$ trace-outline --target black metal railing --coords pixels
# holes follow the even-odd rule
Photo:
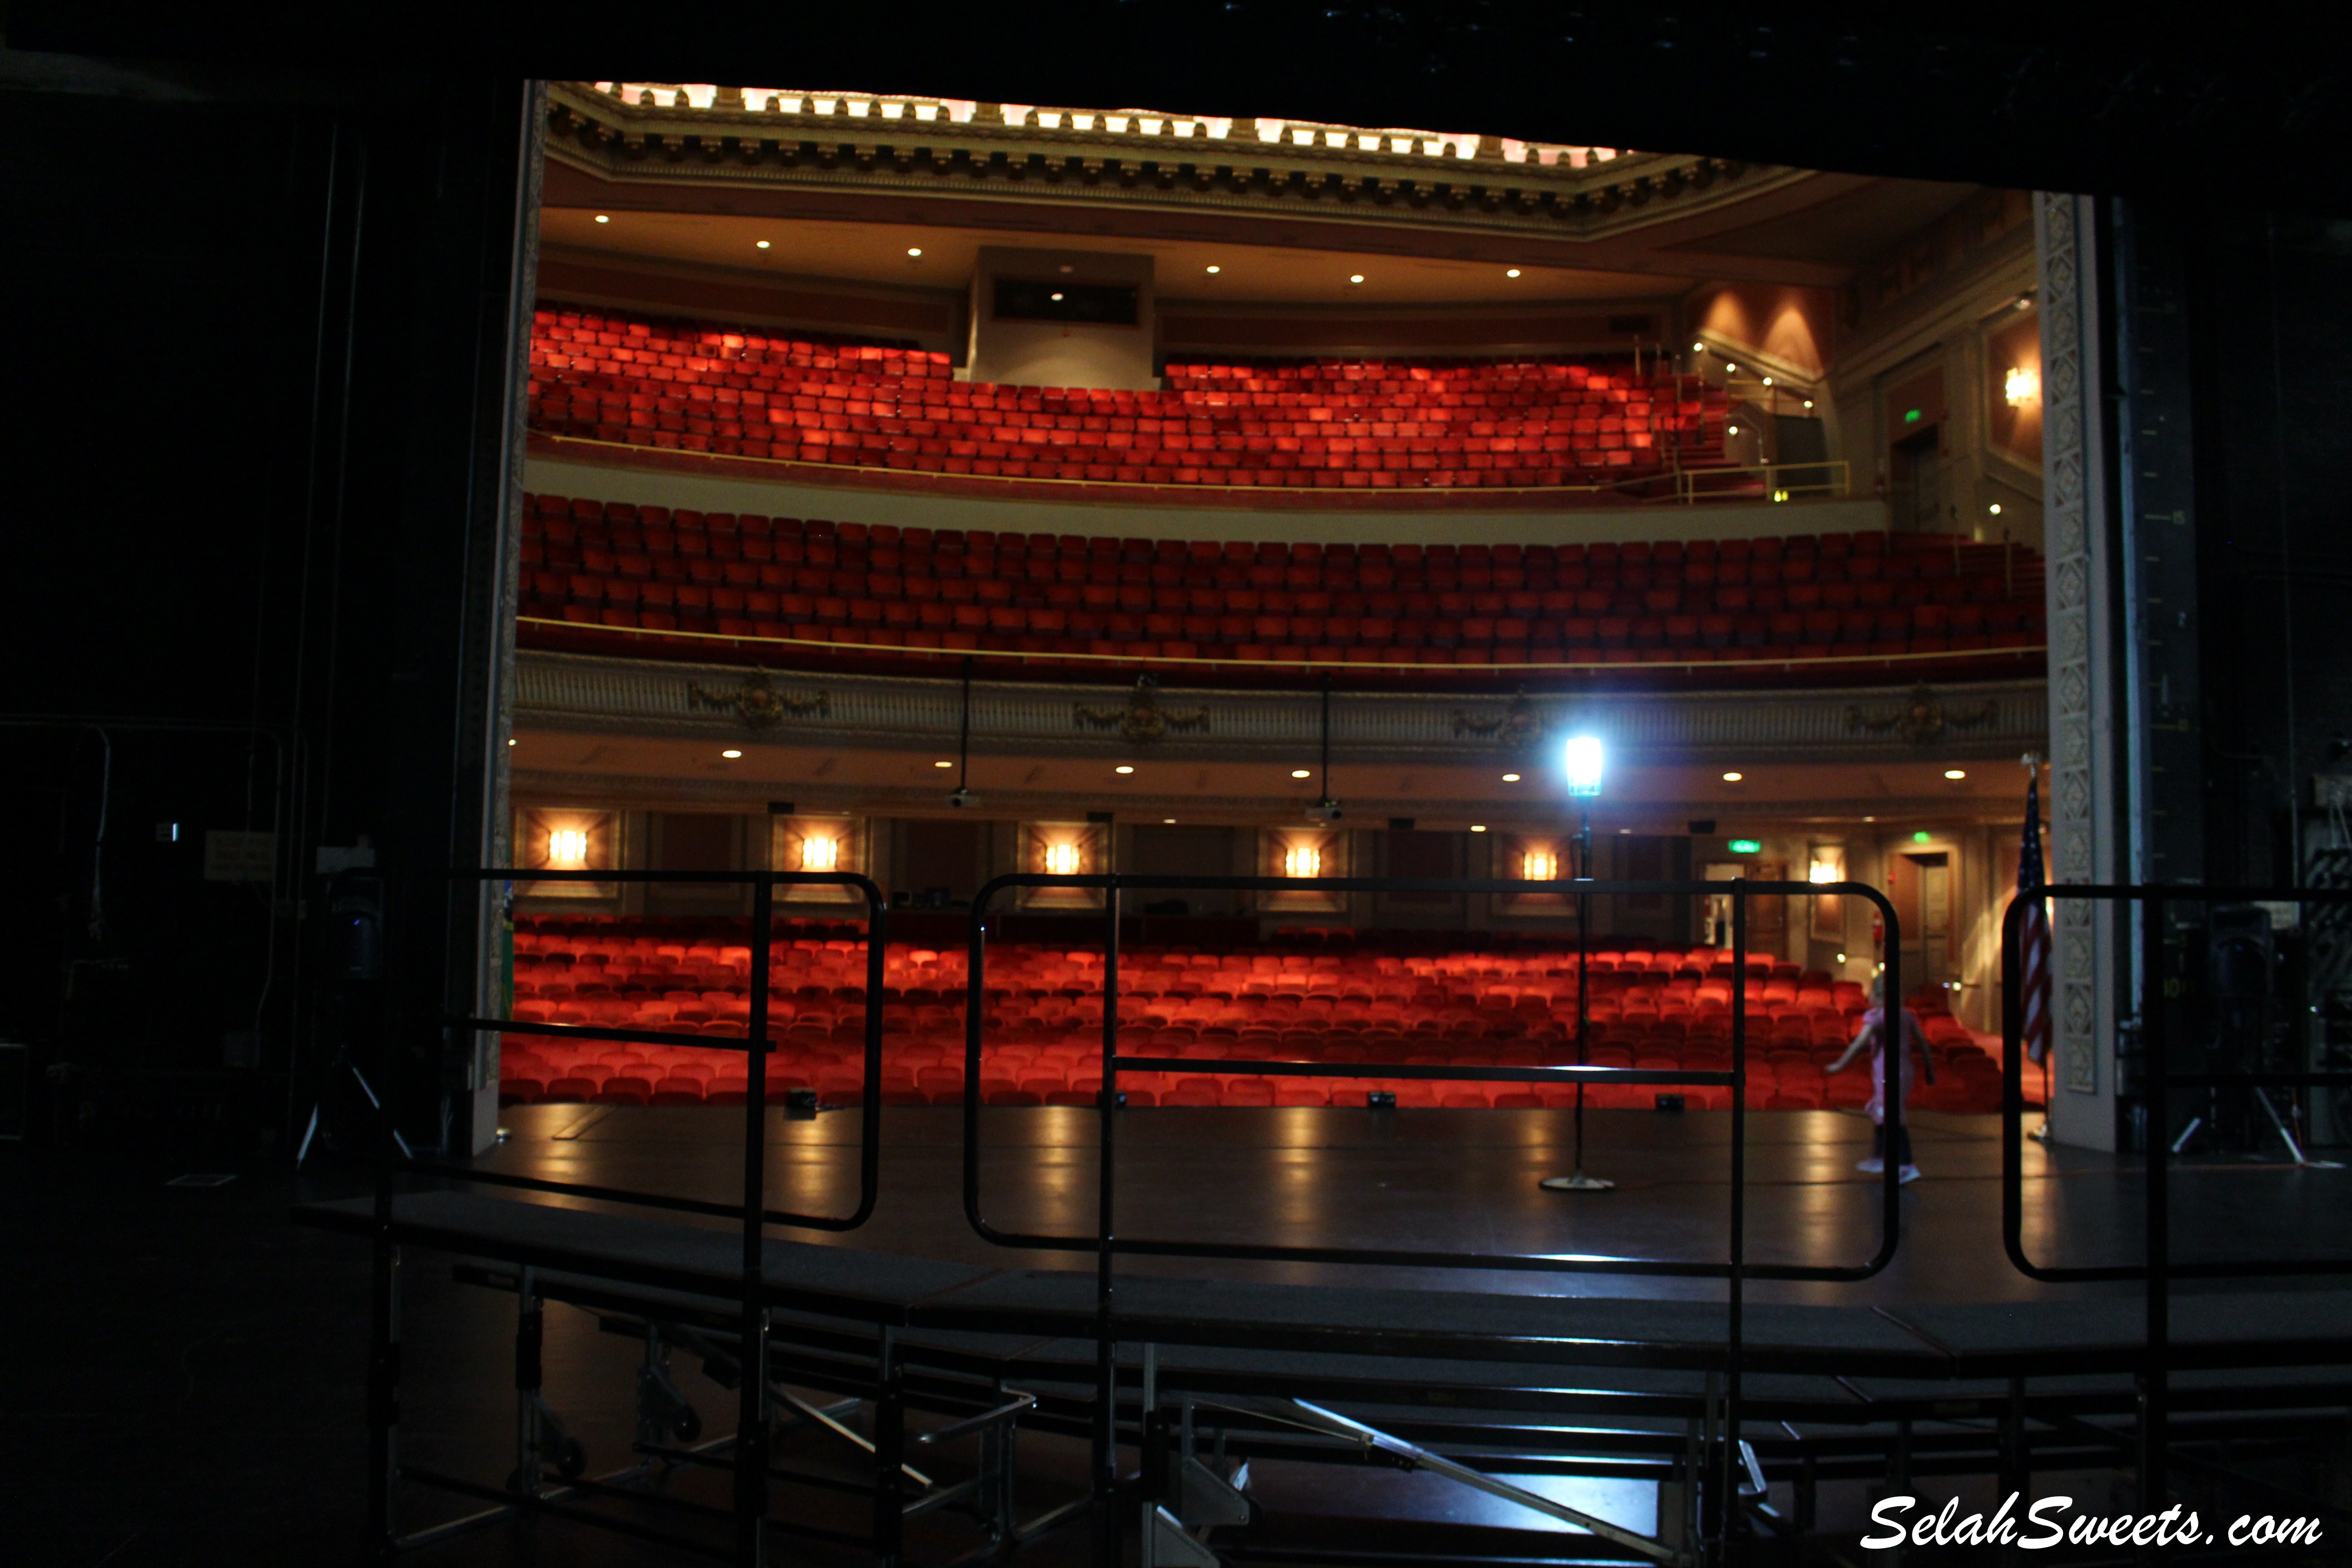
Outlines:
[[[747,1067],[740,1202],[732,1205],[674,1194],[529,1176],[409,1156],[387,1137],[379,1164],[374,1209],[376,1271],[371,1387],[370,1516],[376,1540],[394,1542],[394,1483],[404,1478],[495,1501],[498,1508],[554,1509],[533,1495],[486,1489],[400,1465],[394,1447],[400,1369],[397,1252],[392,1239],[394,1183],[404,1173],[738,1220],[741,1237],[741,1361],[732,1519],[739,1561],[764,1562],[770,1466],[766,1376],[768,1328],[763,1270],[766,1225],[834,1232],[852,1231],[867,1222],[877,1202],[880,1167],[880,1088],[888,900],[874,881],[853,872],[553,870],[495,868],[452,872],[457,882],[656,883],[751,887],[749,1013],[743,1037],[459,1015],[444,1020],[451,1027],[574,1039],[677,1045],[744,1053]],[[822,1214],[770,1208],[766,1205],[768,1060],[780,1042],[772,1037],[771,995],[776,889],[782,885],[850,888],[865,900],[866,972],[858,1199],[847,1213]],[[572,1512],[591,1523],[643,1535],[647,1528]],[[708,1551],[691,1541],[662,1536],[672,1546]],[[896,1528],[895,1513],[886,1523],[877,1509],[877,1531]]]
[[[2145,1282],[2145,1358],[2138,1378],[2139,1489],[2143,1504],[2161,1509],[2165,1496],[2171,1285],[2175,1279],[2352,1274],[2352,1258],[2267,1258],[2176,1261],[2171,1253],[2169,1094],[2178,1088],[2352,1088],[2352,1074],[2300,1071],[2183,1072],[2173,1069],[2169,1039],[2182,986],[2165,957],[2167,906],[2273,903],[2352,905],[2352,889],[2056,883],[2011,901],[2003,919],[2002,1240],[2009,1259],[2026,1277],[2047,1283]],[[2099,900],[2123,910],[2138,906],[2137,961],[2146,1120],[2143,1262],[2048,1266],[2028,1257],[2023,1237],[2023,923],[2039,900]],[[2053,946],[2047,966],[2053,978],[2057,955]],[[2049,1050],[2056,1051],[2054,1008]]]
[[[1010,1248],[1090,1252],[1097,1256],[1097,1408],[1091,1474],[1098,1500],[1115,1491],[1115,1260],[1119,1255],[1715,1279],[1727,1282],[1724,1431],[1736,1440],[1739,1426],[1745,1282],[1752,1279],[1847,1283],[1873,1277],[1891,1263],[1900,1241],[1899,1160],[1885,1161],[1878,1246],[1868,1260],[1851,1265],[1749,1264],[1746,1258],[1746,1122],[1748,902],[1758,896],[1854,894],[1876,905],[1885,921],[1888,1030],[1889,1092],[1884,1095],[1887,1148],[1898,1147],[1902,1130],[1900,927],[1895,909],[1879,890],[1860,882],[1438,879],[1380,878],[1317,879],[1315,890],[1327,893],[1553,894],[1586,900],[1614,895],[1727,896],[1732,900],[1731,1065],[1727,1071],[1595,1067],[1588,1064],[1587,984],[1580,977],[1576,1067],[1488,1067],[1223,1059],[1217,1071],[1269,1076],[1719,1087],[1731,1089],[1729,1235],[1724,1259],[1643,1258],[1214,1242],[1123,1236],[1117,1227],[1116,1149],[1120,1072],[1198,1071],[1202,1060],[1126,1054],[1119,1049],[1118,959],[1122,894],[1127,891],[1297,892],[1297,879],[1275,877],[1014,874],[995,878],[975,894],[971,911],[965,1059],[963,1197],[968,1222],[982,1239]],[[1093,1235],[1003,1231],[986,1219],[981,1194],[981,1068],[983,1047],[988,919],[997,896],[1016,887],[1102,893],[1103,1005],[1096,1228]],[[1721,1447],[1712,1498],[1736,1497],[1737,1440]],[[1577,935],[1580,977],[1591,949],[1587,928],[1580,918]]]

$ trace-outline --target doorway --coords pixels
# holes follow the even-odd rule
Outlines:
[[[1905,886],[1897,889],[1896,906],[1903,924],[1902,969],[1906,990],[1949,984],[1957,977],[1953,944],[1954,869],[1948,851],[1908,853],[1899,857]]]
[[[1936,426],[1895,442],[1891,450],[1889,502],[1890,524],[1894,531],[1927,532],[1944,531],[1947,526],[1947,478],[1942,459],[1940,426]]]

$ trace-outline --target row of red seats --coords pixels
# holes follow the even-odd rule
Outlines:
[[[879,351],[877,361],[756,348],[751,334],[543,309],[535,322],[528,414],[534,429],[658,448],[955,473],[1152,484],[1215,483],[1353,486],[1559,485],[1656,473],[1665,467],[1719,467],[1722,395],[1686,376],[1642,384],[1574,365],[1496,365],[1480,376],[1352,379],[1381,393],[1316,393],[1318,379],[1295,379],[1292,391],[1184,390],[1187,366],[1173,366],[1169,393],[1007,387],[946,381],[941,357]]]

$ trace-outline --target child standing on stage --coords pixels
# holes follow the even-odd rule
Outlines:
[[[1883,973],[1874,979],[1870,994],[1872,1008],[1864,1014],[1861,1028],[1838,1059],[1823,1070],[1832,1075],[1843,1070],[1867,1047],[1870,1050],[1874,1093],[1866,1107],[1874,1122],[1873,1154],[1858,1163],[1858,1170],[1872,1173],[1883,1173],[1886,1154],[1885,1130],[1885,1096],[1886,1091],[1885,981]],[[1913,1086],[1912,1054],[1917,1052],[1927,1083],[1934,1083],[1933,1056],[1916,1016],[1906,1007],[1900,1009],[1902,1045],[1896,1092],[1907,1109]],[[1900,1167],[1899,1181],[1905,1184],[1917,1179],[1921,1173],[1912,1158],[1910,1133],[1908,1124],[1898,1126],[1894,1154]]]

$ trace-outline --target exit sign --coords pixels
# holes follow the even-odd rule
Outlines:
[[[1736,838],[1728,841],[1727,847],[1731,853],[1743,855],[1761,853],[1762,844],[1758,839]]]

